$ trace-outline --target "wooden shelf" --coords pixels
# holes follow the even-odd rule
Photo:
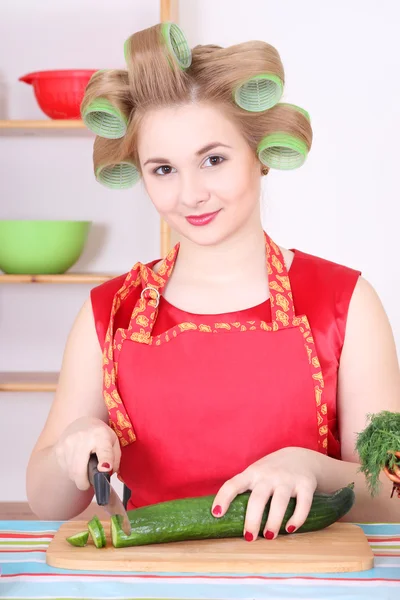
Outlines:
[[[19,283],[45,283],[58,284],[62,283],[66,284],[77,283],[82,283],[93,284],[102,283],[116,276],[117,275],[105,274],[101,274],[69,273],[57,275],[28,275],[6,274],[0,273],[0,283],[18,284]]]
[[[0,392],[53,392],[56,390],[59,374],[50,372],[46,373],[34,372],[2,372],[0,375]]]
[[[82,120],[68,120],[60,119],[58,120],[46,119],[40,120],[0,120],[0,129],[75,129],[86,129],[86,128]]]
[[[46,136],[62,135],[63,137],[82,136],[87,136],[92,137],[93,133],[88,129],[81,120],[62,120],[42,119],[40,120],[0,120],[0,136],[37,136],[41,135]]]

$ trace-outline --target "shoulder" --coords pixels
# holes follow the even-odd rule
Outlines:
[[[361,271],[357,269],[323,258],[294,249],[294,258],[289,273],[296,312],[308,315],[311,321],[318,330],[328,332],[331,340],[333,334],[339,346],[343,344],[350,303],[361,276]]]
[[[349,321],[353,324],[358,323],[359,327],[365,329],[365,324],[368,320],[369,328],[382,327],[389,327],[389,320],[380,297],[372,284],[364,278],[360,277],[357,282],[351,300],[349,310]]]
[[[97,335],[101,348],[103,348],[106,334],[110,318],[113,299],[118,290],[121,288],[126,278],[128,273],[123,274],[113,278],[93,288],[90,293],[90,301]]]
[[[114,296],[122,287],[129,273],[130,272],[126,272],[118,276],[112,278],[91,289],[90,296],[90,301],[99,342],[103,346],[106,333],[109,323]],[[130,296],[121,304],[121,307],[116,316],[115,323],[115,328],[121,327],[125,326],[126,321],[129,317],[138,298],[141,290],[138,288],[128,295]],[[152,268],[157,261],[152,261],[145,264]]]
[[[100,302],[101,304],[108,301],[110,299],[112,300],[115,294],[122,286],[129,272],[127,272],[112,278],[92,288],[90,295],[91,297],[92,304]]]
[[[371,283],[362,277],[360,277],[355,287],[349,306],[346,331],[345,348],[352,361],[355,352],[363,354],[372,346],[371,352],[376,353],[375,360],[382,359],[386,351],[392,356],[398,371],[398,363],[395,348],[394,336],[389,319],[382,302],[377,292]],[[385,363],[390,363],[389,358]]]
[[[91,295],[92,304],[110,305],[110,310],[114,296],[123,285],[128,275],[132,271],[128,271],[120,275],[114,277],[92,288]],[[154,265],[158,264],[159,259],[142,264],[154,269]]]
[[[297,250],[294,250],[293,262],[289,273],[292,284],[297,292],[316,295],[324,302],[330,301],[337,303],[341,300],[349,301],[359,280],[361,275],[361,271],[355,268],[348,266],[323,258]]]
[[[305,276],[311,276],[320,278],[325,280],[334,277],[336,280],[342,278],[352,278],[357,280],[361,273],[358,269],[348,266],[314,255],[306,253],[296,249],[293,249],[293,273],[299,273]]]

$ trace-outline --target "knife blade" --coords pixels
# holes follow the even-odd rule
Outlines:
[[[97,504],[102,507],[110,516],[119,515],[121,518],[121,526],[126,535],[131,535],[131,527],[129,518],[122,502],[118,495],[115,491],[110,482],[110,474],[98,471],[98,458],[96,454],[91,454],[88,464],[88,476],[90,484],[94,487],[96,500]]]

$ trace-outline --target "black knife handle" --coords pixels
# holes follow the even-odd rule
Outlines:
[[[98,458],[96,454],[91,454],[88,464],[88,477],[89,481],[94,488],[95,492],[96,501],[99,506],[103,506],[109,503],[110,492],[110,488],[107,484],[110,480],[110,473],[98,472]]]

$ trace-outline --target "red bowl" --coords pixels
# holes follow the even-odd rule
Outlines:
[[[85,89],[91,77],[98,69],[93,70],[64,70],[42,71],[31,73],[19,78],[20,81],[33,85],[35,96],[39,106],[46,115],[52,119],[80,119],[80,106],[84,95]]]

